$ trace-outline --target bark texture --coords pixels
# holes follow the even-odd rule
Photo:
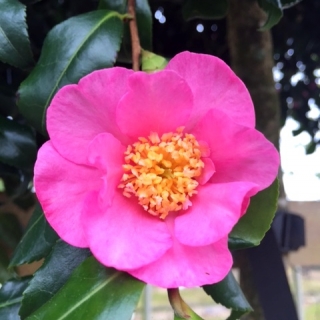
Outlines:
[[[256,115],[256,128],[260,131],[278,148],[279,140],[280,121],[279,120],[280,112],[279,98],[274,86],[272,68],[274,64],[273,57],[273,53],[272,40],[270,31],[266,31],[262,32],[258,30],[266,21],[266,15],[259,7],[256,0],[229,0],[229,11],[227,19],[228,24],[227,28],[231,62],[231,66],[235,72],[243,81],[247,87],[252,97],[254,103]],[[249,302],[254,309],[254,312],[241,318],[243,320],[264,320],[263,311],[259,302],[259,298],[253,283],[251,268],[245,250],[236,254],[235,261],[236,266],[240,268],[240,284]]]
[[[272,71],[274,65],[272,40],[270,31],[266,31],[262,32],[258,30],[266,20],[266,15],[259,7],[256,0],[229,0],[228,27],[228,38],[232,68],[236,73],[244,82],[249,90],[255,106],[256,116],[256,123],[257,129],[264,133],[266,137],[278,147],[279,135],[279,100],[278,95],[275,89]]]

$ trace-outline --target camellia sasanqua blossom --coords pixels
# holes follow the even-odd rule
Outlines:
[[[62,239],[72,245],[79,247],[89,247],[93,254],[102,264],[124,271],[148,283],[166,288],[199,286],[218,282],[224,278],[232,267],[232,257],[228,247],[228,234],[246,211],[252,196],[271,185],[277,175],[279,164],[279,155],[273,145],[255,128],[255,117],[252,101],[245,86],[224,62],[213,56],[184,52],[175,56],[163,71],[148,74],[117,67],[96,71],[84,77],[75,85],[68,85],[59,90],[53,99],[47,113],[47,128],[50,138],[40,149],[35,168],[35,188],[47,220]]]

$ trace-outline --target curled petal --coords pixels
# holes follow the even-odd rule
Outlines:
[[[255,194],[259,191],[271,185],[277,175],[280,160],[279,155],[275,147],[257,130],[242,126],[232,121],[226,113],[219,110],[211,110],[203,117],[192,131],[196,138],[202,140],[206,139],[211,152],[210,157],[214,163],[216,171],[210,180],[213,183],[218,183],[239,182],[244,181],[256,184],[256,190],[253,190],[251,196]]]
[[[191,89],[194,97],[194,107],[190,121],[187,128],[191,128],[199,120],[211,109],[227,111],[232,120],[242,125],[253,128],[255,125],[255,117],[253,104],[247,89],[243,83],[227,65],[223,61],[216,57],[204,54],[198,54],[187,52],[182,52],[174,57],[167,66],[165,70],[172,70],[176,72],[187,82]]]
[[[116,191],[121,180],[121,177],[123,173],[122,164],[123,166],[125,147],[112,135],[108,133],[101,133],[95,137],[88,147],[88,163],[93,166],[95,166],[100,169],[103,173],[102,178],[104,182],[103,187],[100,192],[99,199],[100,206],[105,208],[111,206],[113,197]]]
[[[201,159],[204,163],[204,167],[200,175],[197,180],[198,181],[200,185],[202,185],[206,184],[215,172],[215,167],[213,161],[209,158],[203,158]]]
[[[109,132],[122,141],[126,140],[125,136],[121,133],[115,121],[115,112],[118,102],[127,90],[127,79],[132,72],[132,70],[121,68],[112,68],[95,71],[81,79],[78,85],[68,85],[59,90],[53,99],[48,109],[47,116],[47,127],[52,143],[59,153],[71,161],[81,164],[85,164],[87,160],[87,147],[95,136],[103,132]]]

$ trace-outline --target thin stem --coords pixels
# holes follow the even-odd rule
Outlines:
[[[140,65],[140,56],[141,52],[140,41],[138,32],[136,16],[136,12],[135,8],[136,2],[135,0],[128,0],[128,14],[132,17],[129,21],[129,25],[131,37],[132,53],[132,67],[134,71],[139,71]]]
[[[186,309],[188,307],[182,299],[180,295],[179,288],[171,288],[167,289],[169,301],[173,309],[175,314],[180,317],[184,319],[186,319],[190,318],[190,317]]]

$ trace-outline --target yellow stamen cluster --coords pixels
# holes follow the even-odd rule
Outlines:
[[[148,138],[138,138],[139,141],[129,146],[125,152],[125,163],[123,166],[124,171],[119,188],[123,188],[123,195],[127,197],[136,196],[140,205],[148,212],[163,219],[172,211],[178,211],[182,209],[187,209],[191,204],[190,197],[197,193],[196,188],[199,185],[195,178],[200,176],[204,164],[201,158],[200,146],[198,142],[192,134],[182,134],[183,128],[179,128],[176,133],[166,133],[159,137],[157,133],[151,133]]]

